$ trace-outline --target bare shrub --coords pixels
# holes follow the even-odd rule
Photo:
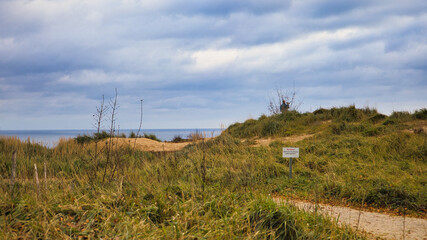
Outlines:
[[[268,108],[270,115],[274,115],[279,114],[281,113],[281,109],[280,107],[283,102],[284,101],[289,104],[289,110],[292,111],[298,111],[299,107],[302,105],[302,101],[297,100],[296,97],[297,91],[296,93],[295,89],[291,91],[289,90],[285,90],[280,88],[276,88],[275,94],[271,97],[269,101]]]

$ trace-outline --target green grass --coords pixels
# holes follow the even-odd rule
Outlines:
[[[371,109],[357,109],[351,106],[347,108],[319,109],[312,113],[290,112],[273,116],[262,116],[258,119],[235,124],[215,139],[194,143],[175,153],[157,154],[135,150],[131,147],[119,147],[115,144],[93,142],[80,144],[72,140],[61,140],[56,148],[50,149],[32,142],[22,142],[15,138],[0,138],[0,239],[32,238],[60,239],[65,238],[86,238],[201,239],[364,239],[363,234],[339,225],[317,214],[304,212],[288,205],[276,205],[269,196],[274,194],[317,201],[360,205],[406,212],[426,217],[427,140],[424,131],[412,131],[424,125],[423,110],[413,113],[394,113],[390,116],[382,115]],[[278,140],[265,147],[254,147],[252,138],[242,142],[242,138],[265,137],[280,137],[314,133],[312,137],[296,143],[284,143]],[[288,160],[281,157],[281,149],[285,146],[300,147],[300,158],[294,160],[292,180],[288,178]],[[9,183],[12,153],[17,150],[17,180],[12,189]],[[39,195],[34,182],[34,163],[37,164],[41,190]],[[47,166],[47,183],[43,175],[44,161]]]
[[[329,121],[334,122],[333,129],[334,133],[339,133],[345,131],[348,133],[352,133],[356,132],[363,133],[367,136],[381,134],[385,131],[392,132],[405,128],[401,123],[417,120],[426,120],[427,109],[416,110],[413,114],[406,112],[394,112],[389,117],[379,113],[374,109],[368,108],[358,109],[353,106],[347,107],[325,109],[321,108],[311,113],[300,113],[296,111],[291,111],[267,117],[263,114],[258,120],[250,119],[242,123],[236,123],[230,126],[226,131],[234,137],[239,138],[266,137],[277,137],[308,133],[318,133],[330,128],[329,124],[323,124]]]
[[[0,238],[14,239],[19,238],[123,238],[173,239],[188,238],[223,239],[237,238],[260,239],[272,238],[287,239],[294,237],[309,239],[325,238],[331,236],[332,239],[363,239],[362,235],[349,229],[340,227],[335,223],[319,215],[306,213],[289,206],[277,206],[263,189],[267,181],[286,175],[286,169],[272,158],[264,159],[270,155],[268,149],[256,149],[246,145],[228,135],[224,135],[211,141],[191,145],[182,151],[173,154],[159,155],[145,152],[135,151],[129,148],[115,149],[121,154],[119,170],[112,176],[112,167],[107,169],[107,181],[102,182],[102,173],[107,161],[106,152],[99,155],[99,173],[94,177],[93,172],[96,168],[88,155],[95,150],[93,145],[88,145],[84,148],[73,141],[61,141],[56,149],[50,149],[34,144],[23,143],[13,138],[0,138],[1,174],[2,178],[0,202]],[[11,151],[18,150],[17,158],[18,166],[17,181],[11,193],[8,179],[10,168]],[[39,196],[34,183],[34,163],[38,164],[41,191]],[[47,182],[45,188],[42,167],[45,160],[47,164]]]
[[[417,110],[412,114],[408,112],[395,112],[388,116],[379,113],[373,109],[359,109],[352,106],[343,108],[319,109],[311,113],[288,112],[268,117],[263,115],[257,120],[250,119],[243,123],[236,123],[225,131],[236,138],[281,137],[292,135],[315,134],[314,136],[297,143],[283,143],[279,141],[273,141],[269,147],[259,147],[268,152],[264,158],[272,158],[285,166],[289,164],[287,159],[281,158],[281,148],[287,146],[300,147],[300,159],[293,160],[294,178],[290,179],[283,175],[277,178],[269,178],[269,186],[276,186],[271,192],[291,197],[295,197],[328,202],[341,202],[345,204],[366,205],[377,208],[384,208],[395,211],[412,211],[413,214],[425,216],[427,207],[427,191],[425,187],[427,171],[427,138],[426,134],[421,126],[425,126],[425,109]]]
[[[303,197],[307,196],[313,199],[316,195],[327,201],[344,201],[348,203],[367,204],[374,207],[394,209],[398,210],[407,209],[420,213],[426,213],[427,201],[427,192],[425,188],[427,169],[426,152],[425,137],[408,133],[396,133],[378,137],[369,137],[349,135],[327,138],[320,136],[315,140],[308,140],[292,145],[300,147],[303,157],[297,160],[294,166],[295,176],[293,180],[285,179],[280,183],[276,191],[285,195],[295,194]],[[274,151],[281,151],[279,145]]]

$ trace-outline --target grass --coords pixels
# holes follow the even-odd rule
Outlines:
[[[397,210],[408,209],[418,213],[425,213],[427,205],[426,201],[427,193],[425,189],[426,161],[426,145],[422,144],[425,140],[424,136],[402,132],[378,137],[367,137],[350,135],[334,137],[330,139],[319,137],[315,140],[306,140],[295,145],[302,149],[304,157],[297,160],[295,167],[295,179],[285,179],[276,189],[280,194],[289,195],[295,194],[301,197],[307,196],[313,199],[315,193],[326,201],[340,201],[346,203],[367,204],[373,207],[393,209]],[[278,146],[275,151],[281,151]]]
[[[262,157],[269,153],[263,149],[253,149],[227,134],[205,143],[193,144],[182,151],[158,156],[148,152],[134,151],[130,148],[117,149],[122,156],[123,168],[102,184],[100,172],[97,179],[92,176],[94,165],[88,161],[88,153],[94,149],[91,144],[83,148],[77,142],[62,140],[55,149],[48,149],[40,145],[22,142],[15,138],[0,138],[1,165],[0,169],[2,178],[0,202],[0,238],[143,238],[154,239],[203,238],[212,239],[247,238],[252,239],[301,237],[308,239],[316,239],[331,236],[336,239],[360,239],[364,236],[349,229],[340,227],[335,223],[318,215],[305,213],[289,206],[276,206],[262,188],[266,179],[278,177],[286,172],[281,164],[272,159],[265,161]],[[42,188],[39,196],[32,180],[34,176],[33,163],[39,165],[40,177],[44,160],[47,162],[48,175],[45,189],[43,184],[45,180],[41,177]],[[7,180],[10,170],[10,154],[13,148],[18,150],[18,165],[17,182],[12,191]],[[103,152],[100,162],[106,165],[107,157]],[[247,149],[253,158],[247,159]],[[236,156],[231,161],[226,156]],[[102,164],[98,170],[102,172]]]
[[[319,109],[311,113],[290,112],[271,116],[262,116],[257,120],[250,119],[243,123],[237,123],[229,127],[226,131],[231,135],[238,138],[281,137],[292,135],[315,134],[314,136],[297,143],[284,143],[280,141],[274,141],[264,150],[269,152],[266,156],[274,158],[283,165],[288,165],[288,160],[281,157],[281,148],[286,146],[301,147],[301,156],[294,164],[294,179],[285,178],[269,179],[277,187],[272,190],[275,194],[314,200],[319,197],[323,202],[359,205],[363,204],[376,208],[384,208],[395,212],[410,211],[416,215],[426,216],[427,202],[427,192],[425,188],[427,171],[427,137],[424,129],[426,109],[417,110],[412,114],[408,112],[395,112],[388,116],[379,113],[373,109],[357,109],[353,106],[339,108],[325,109]]]
[[[314,213],[308,213],[287,205],[276,205],[269,195],[278,194],[288,197],[333,203],[352,204],[407,212],[425,217],[427,193],[425,188],[427,171],[427,146],[425,133],[412,131],[425,125],[422,113],[382,115],[371,109],[357,109],[351,106],[347,108],[319,109],[312,113],[291,112],[272,116],[262,116],[258,119],[232,125],[220,137],[187,145],[183,150],[172,153],[156,154],[113,144],[100,144],[95,141],[81,144],[75,141],[62,139],[55,148],[49,149],[38,144],[9,137],[0,137],[0,238],[10,239],[25,238],[88,238],[207,239],[364,239],[365,235],[351,229],[339,226],[334,222]],[[315,135],[297,143],[274,141],[268,146],[252,147],[254,137],[280,137],[310,133]],[[293,179],[288,178],[288,160],[281,157],[281,149],[285,146],[301,147],[300,158],[295,160]],[[12,153],[17,149],[17,183],[11,188],[9,181]],[[39,195],[34,184],[34,163],[38,165],[41,191]],[[47,164],[47,180],[43,175],[43,163]]]

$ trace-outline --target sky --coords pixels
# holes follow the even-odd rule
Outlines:
[[[140,119],[140,102],[143,98],[143,129],[175,128],[218,128],[268,113],[268,104],[277,89],[287,92],[295,91],[301,112],[313,111],[321,107],[326,108],[346,106],[353,104],[357,107],[370,107],[386,114],[396,111],[411,111],[427,107],[427,0],[359,0],[355,1],[327,0],[155,0],[0,0],[0,130],[47,129],[92,129],[94,123],[93,116],[104,94],[107,103],[118,91],[117,128],[138,128]]]

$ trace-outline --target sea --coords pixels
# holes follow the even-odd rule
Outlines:
[[[61,138],[74,138],[80,135],[91,135],[97,131],[95,130],[89,130],[84,130],[0,130],[0,136],[14,136],[18,138],[22,141],[28,141],[38,143],[44,146],[51,148],[56,146],[58,142]],[[191,134],[197,133],[201,133],[207,137],[215,137],[220,135],[222,131],[221,129],[211,128],[206,128],[204,129],[147,129],[141,130],[139,135],[148,134],[153,134],[159,139],[163,141],[171,141],[174,137],[179,136],[185,139]],[[138,129],[124,129],[117,132],[118,136],[124,133],[126,136],[129,136],[131,132],[137,133]]]

